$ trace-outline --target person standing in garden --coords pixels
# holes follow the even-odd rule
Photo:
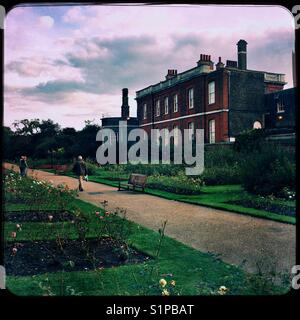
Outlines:
[[[78,158],[74,166],[73,171],[78,177],[79,183],[79,191],[84,191],[83,189],[82,182],[85,176],[87,176],[87,170],[85,162],[83,160],[82,156],[78,156]]]
[[[20,169],[20,173],[21,177],[25,177],[27,174],[28,165],[27,164],[27,157],[25,156],[21,156],[20,161],[19,167]]]

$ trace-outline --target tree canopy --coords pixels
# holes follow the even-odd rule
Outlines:
[[[96,135],[100,128],[100,126],[89,120],[85,121],[85,127],[81,130],[78,131],[72,127],[61,128],[59,124],[50,119],[45,120],[35,119],[24,119],[19,121],[15,121],[12,125],[12,129],[8,127],[3,127],[3,147],[4,159],[11,160],[15,160],[22,155],[25,155],[33,159],[43,159],[51,157],[55,154],[55,157],[62,160],[68,161],[80,154],[84,157],[94,159],[96,155],[98,144],[96,141]]]

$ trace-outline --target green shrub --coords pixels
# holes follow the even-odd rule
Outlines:
[[[265,145],[261,151],[255,151],[246,155],[241,165],[241,178],[242,184],[246,190],[254,194],[269,195],[271,194],[278,195],[283,191],[285,187],[295,190],[295,174],[296,170],[295,161],[287,153],[283,148],[277,145],[269,143]]]
[[[95,175],[97,172],[98,166],[94,164],[89,162],[85,162],[87,170],[88,175]]]
[[[188,177],[183,173],[176,176],[164,176],[160,175],[154,176],[149,177],[147,184],[148,189],[149,188],[161,190],[174,193],[188,195],[199,194],[201,189],[202,182],[200,178],[196,178],[196,179]]]
[[[241,155],[233,150],[232,146],[225,146],[220,145],[216,146],[213,146],[205,149],[204,158],[205,156],[205,168],[217,167],[230,166],[235,163],[238,162]]]
[[[241,183],[240,170],[239,166],[236,162],[231,166],[217,166],[205,168],[203,175],[202,173],[202,178],[206,186],[207,185],[220,185],[233,184],[237,184]]]
[[[127,163],[129,164],[119,165],[109,165],[102,167],[106,170],[110,171],[114,171],[122,173],[135,173],[144,174],[148,176],[160,175],[169,176],[175,176],[179,174],[179,172],[183,171],[184,169],[185,168],[181,165],[167,164],[133,164]]]
[[[263,149],[265,143],[266,135],[265,131],[262,129],[253,129],[244,132],[237,136],[234,145],[234,150],[238,151],[239,152],[252,152],[256,150],[258,150],[258,151]]]

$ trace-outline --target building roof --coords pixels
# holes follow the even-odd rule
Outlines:
[[[137,91],[136,92],[136,99],[141,97],[152,93],[156,93],[166,89],[174,86],[178,84],[199,76],[203,76],[219,70],[214,70],[210,72],[200,72],[201,68],[199,65],[195,67],[187,70],[177,74],[177,75],[170,79],[165,80]],[[221,68],[230,71],[264,73],[264,82],[272,82],[286,84],[284,76],[286,74],[279,73],[265,72],[267,71],[249,70],[250,69],[243,70],[241,69],[228,67]]]

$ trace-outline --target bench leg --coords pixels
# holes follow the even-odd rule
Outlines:
[[[121,185],[119,180],[118,191],[122,190],[121,189]]]

